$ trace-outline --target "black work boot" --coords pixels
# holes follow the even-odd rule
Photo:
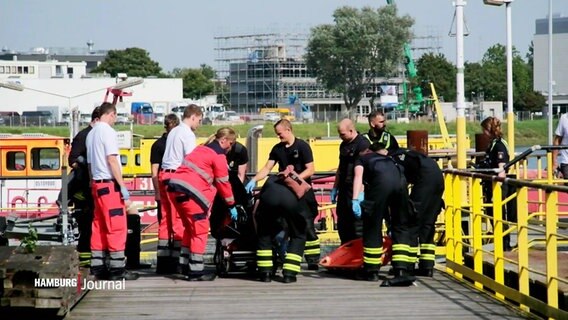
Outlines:
[[[122,269],[116,269],[110,271],[110,275],[108,279],[114,281],[119,280],[123,280],[123,279],[128,281],[132,280],[136,280],[139,278],[139,274],[134,272],[132,272]]]
[[[269,272],[260,272],[259,277],[260,282],[263,282],[268,283],[272,281],[272,274]]]
[[[395,269],[395,277],[391,279],[388,279],[382,282],[380,286],[383,287],[406,287],[412,285],[415,280],[416,280],[415,276],[411,274],[408,270],[399,269]]]
[[[184,278],[188,281],[213,281],[215,280],[217,276],[215,273],[195,272],[189,272],[189,274]]]
[[[317,271],[319,270],[319,266],[318,263],[308,263],[307,268],[309,269],[307,270]]]
[[[106,267],[107,266],[98,266],[96,267],[91,267],[90,270],[90,274],[94,276],[96,280],[108,280],[109,276],[109,272]]]
[[[418,276],[423,277],[433,277],[433,269],[431,268],[419,268],[415,274]]]
[[[379,271],[367,271],[366,274],[366,279],[364,280],[374,282],[378,282],[380,278],[379,277]]]
[[[295,274],[287,273],[283,273],[283,278],[282,282],[285,283],[292,283],[297,282],[297,278]]]

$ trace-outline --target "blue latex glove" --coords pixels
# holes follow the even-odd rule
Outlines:
[[[121,186],[120,189],[121,196],[124,201],[129,200],[130,197],[128,189],[124,186]]]
[[[256,185],[256,181],[254,180],[250,180],[245,187],[246,192],[248,193],[252,193],[252,192]]]
[[[336,204],[337,200],[338,193],[338,189],[334,187],[335,188],[332,188],[330,195],[331,199],[331,203],[334,204]]]
[[[360,203],[361,201],[358,199],[353,199],[352,202],[352,210],[356,218],[360,218],[362,213]]]
[[[361,203],[364,199],[364,192],[359,192],[358,198],[357,198]]]
[[[238,213],[236,207],[235,208],[234,206],[229,209],[231,217],[231,218],[233,221],[237,221],[238,217]]]

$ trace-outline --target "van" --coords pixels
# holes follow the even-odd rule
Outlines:
[[[21,118],[21,123],[25,126],[44,126],[48,125],[50,126],[54,124],[53,115],[51,111],[23,111]]]
[[[0,125],[13,126],[19,126],[20,124],[20,115],[18,112],[10,111],[0,111]]]

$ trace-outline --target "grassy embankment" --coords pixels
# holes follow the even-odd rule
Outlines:
[[[537,144],[546,145],[548,140],[547,135],[547,124],[546,120],[535,120],[531,121],[515,122],[515,142],[517,146],[531,146]],[[405,135],[407,130],[425,130],[432,134],[439,134],[440,130],[437,123],[427,122],[412,122],[408,124],[389,122],[388,127],[391,132],[396,135]],[[69,136],[69,131],[67,127],[37,127],[33,128],[15,127],[6,127],[0,127],[0,133],[44,133],[59,136]],[[327,137],[328,127],[326,123],[317,123],[313,124],[300,124],[294,125],[294,130],[297,136],[304,138],[311,137]],[[147,137],[153,137],[161,135],[163,131],[163,126],[159,125],[152,125],[150,126],[134,126],[134,133]],[[466,126],[467,133],[474,144],[476,133],[481,133],[479,122],[468,122]],[[197,131],[198,136],[205,137],[214,133],[219,126],[209,126],[201,126]],[[241,136],[245,136],[251,125],[238,125],[233,127],[238,131]],[[266,122],[263,135],[267,137],[273,137],[274,133],[272,129],[272,124]],[[336,128],[336,123],[329,123],[329,132],[331,137],[337,137]],[[447,124],[449,133],[455,134],[457,125],[453,122]],[[361,132],[365,132],[369,129],[366,124],[358,124],[357,129]],[[116,126],[116,130],[129,130],[130,126]],[[507,130],[507,126],[505,123],[501,130],[506,134]],[[556,128],[556,120],[553,127]]]

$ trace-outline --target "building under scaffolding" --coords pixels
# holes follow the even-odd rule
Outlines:
[[[303,56],[307,45],[308,35],[297,33],[263,33],[215,37],[217,70],[216,92],[224,104],[239,112],[257,112],[261,108],[288,104],[290,97],[319,109],[323,107],[330,111],[340,111],[343,104],[342,95],[325,90],[308,71]],[[395,87],[399,95],[403,78],[403,71],[395,78],[376,78],[360,105],[369,106],[369,101],[372,96],[379,97],[385,85]],[[439,47],[428,45],[431,50]],[[422,45],[419,50],[425,50],[426,46]]]

